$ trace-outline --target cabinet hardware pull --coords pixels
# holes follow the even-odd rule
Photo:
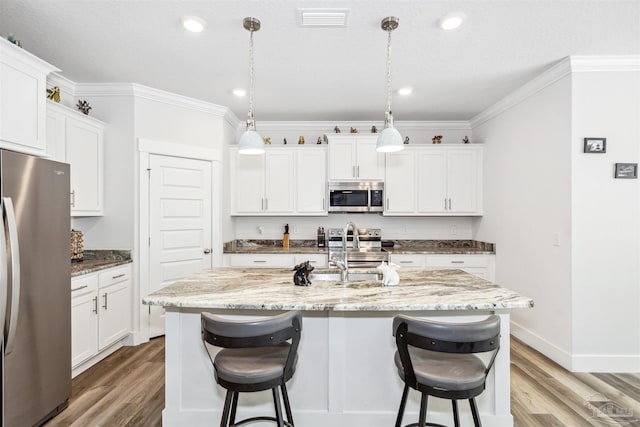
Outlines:
[[[268,261],[264,260],[253,260],[254,263],[265,263]]]
[[[466,262],[464,261],[451,261],[452,264],[463,264]]]
[[[447,198],[445,198],[444,201],[444,209],[447,210]]]
[[[106,293],[103,295],[104,299],[104,305],[103,307],[106,311],[108,308],[108,294]]]
[[[96,295],[93,299],[94,305],[94,309],[92,311],[97,314],[98,312],[98,298]]]
[[[70,194],[71,198],[70,205],[71,207],[75,207],[75,190],[72,190]]]
[[[84,289],[88,287],[88,285],[84,285],[73,289],[71,289],[71,292],[74,292],[79,290]]]
[[[264,198],[261,198],[261,210],[264,211]]]
[[[451,210],[451,198],[448,199],[448,205],[449,203],[448,209]]]
[[[359,177],[359,164],[356,168],[356,177]]]
[[[121,273],[123,274],[119,274],[115,276],[112,276],[112,279],[116,279],[122,277],[126,276],[125,275],[125,273]]]
[[[204,249],[204,254],[209,254],[211,253],[211,249],[207,248]]]
[[[386,209],[389,210],[389,198],[386,198]]]
[[[401,264],[411,264],[414,262],[412,261],[400,261]]]

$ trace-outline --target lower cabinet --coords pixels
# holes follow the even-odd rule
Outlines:
[[[128,335],[131,329],[131,264],[126,265],[72,278],[72,311],[71,315],[72,325],[72,368],[75,368],[97,355]]]
[[[225,254],[224,259],[224,265],[229,267],[270,268],[290,268],[305,261],[309,261],[312,266],[317,267],[327,267],[328,263],[328,254],[301,254],[287,253],[285,254]]]
[[[484,254],[478,255],[411,254],[392,254],[390,256],[390,261],[398,265],[402,268],[446,269],[459,269],[489,281],[495,281],[495,255]]]

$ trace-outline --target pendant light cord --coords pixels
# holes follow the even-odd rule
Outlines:
[[[253,121],[253,102],[254,80],[254,48],[253,39],[254,29],[252,21],[250,29],[249,57],[249,110],[248,117],[249,115],[249,120]]]
[[[388,37],[387,44],[387,103],[387,112],[391,112],[392,95],[391,82],[391,32],[392,30],[390,26],[387,30]]]

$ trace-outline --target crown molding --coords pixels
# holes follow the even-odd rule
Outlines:
[[[552,84],[573,73],[586,72],[619,72],[640,71],[640,55],[610,55],[606,56],[598,55],[577,55],[564,58],[538,76],[477,115],[470,120],[471,128],[475,128],[494,118]]]
[[[362,132],[367,131],[374,125],[381,130],[384,126],[384,122],[375,120],[373,121],[256,121],[256,128],[260,131],[317,131],[325,133],[332,133],[335,125],[342,129],[344,133],[349,133],[348,130],[352,127],[358,129]],[[471,126],[469,121],[400,121],[396,120],[394,123],[396,128],[406,131],[409,130],[417,131],[422,130],[470,130]],[[238,124],[238,130],[244,130],[242,122]]]
[[[60,73],[52,72],[47,77],[48,86],[56,86],[60,88],[61,92],[65,93],[72,97],[75,97],[75,92],[76,84],[69,79],[59,74]]]

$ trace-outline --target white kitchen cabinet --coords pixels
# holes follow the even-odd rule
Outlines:
[[[385,201],[384,214],[389,215],[398,214],[402,215],[407,214],[414,214],[417,210],[417,205],[416,201],[418,184],[417,179],[416,154],[417,150],[411,148],[407,148],[403,151],[387,155],[385,170]]]
[[[376,152],[377,134],[327,134],[328,144],[328,159],[329,181],[380,181],[384,180],[385,166],[385,154]]]
[[[408,254],[401,254],[391,253],[389,258],[390,262],[394,263],[402,268],[423,268],[436,270],[449,269],[459,269],[489,281],[495,281],[495,255],[487,254],[422,254],[418,253]]]
[[[46,77],[51,72],[60,70],[0,37],[0,147],[20,152],[41,156],[46,155]]]
[[[408,147],[402,153],[387,154],[385,173],[385,216],[470,216],[482,214],[482,146],[441,146],[427,146]]]
[[[128,335],[131,330],[131,315],[132,311],[131,296],[131,263],[123,266],[116,267],[72,278],[71,285],[72,299],[71,329],[72,343],[72,368],[76,368],[84,363],[83,370],[100,359],[100,354]]]
[[[295,264],[294,255],[289,253],[284,254],[229,254],[225,255],[226,261],[228,262],[228,266],[233,267],[267,268],[292,268]]]
[[[70,187],[71,216],[103,216],[103,153],[104,123],[75,111],[67,107],[48,101],[47,106],[47,154],[55,160],[69,163],[71,167]]]
[[[230,149],[231,191],[231,214],[237,216],[318,216],[327,215],[326,198],[326,149],[311,147],[268,147],[264,155],[252,156],[240,155],[235,147]]]
[[[296,151],[296,174],[295,178],[296,190],[296,214],[301,215],[327,215],[326,194],[326,161],[327,151],[323,148],[319,149],[315,148],[301,148]]]
[[[294,264],[297,265],[303,262],[308,261],[315,268],[324,268],[328,267],[328,254],[327,253],[323,254],[294,254]]]
[[[294,210],[294,154],[291,150],[281,149],[268,149],[264,155],[240,155],[235,148],[230,151],[231,155],[232,187],[231,195],[232,211],[236,215],[251,214],[272,215],[291,214]]]

